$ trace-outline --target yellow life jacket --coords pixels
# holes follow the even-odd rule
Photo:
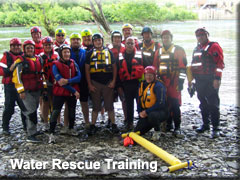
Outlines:
[[[140,88],[139,89],[139,93],[140,101],[142,108],[147,109],[152,107],[156,102],[156,96],[153,90],[155,85],[155,82],[148,84],[146,88],[144,90],[143,87],[143,83],[145,82],[141,82]]]
[[[176,47],[172,44],[168,50],[164,50],[166,49],[163,47],[160,48],[159,51],[160,64],[159,65],[159,72],[160,76],[164,76],[165,75],[169,77],[173,75],[175,73],[179,71],[178,62],[174,57],[174,55]]]
[[[112,72],[112,69],[111,56],[108,49],[106,48],[100,51],[93,49],[93,52],[90,58],[90,73],[105,72]]]

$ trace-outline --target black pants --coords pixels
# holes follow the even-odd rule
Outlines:
[[[14,84],[4,84],[4,90],[5,96],[4,109],[2,117],[2,126],[3,130],[9,131],[9,126],[10,120],[14,112],[15,103],[16,101],[21,110],[21,115],[22,123],[25,130],[26,128],[26,118],[23,114],[22,112],[27,110],[26,109],[21,99],[14,86]]]
[[[61,112],[62,107],[65,101],[66,102],[67,102],[68,109],[69,113],[68,112],[69,118],[69,129],[73,129],[75,120],[76,104],[77,101],[75,96],[53,96],[53,109],[50,120],[50,132],[53,133],[54,133],[57,122],[57,119],[58,117]]]
[[[158,110],[160,111],[156,111],[149,113],[149,115],[145,118],[140,118],[140,119],[137,123],[136,128],[135,126],[134,132],[140,131],[141,135],[145,134],[146,133],[153,128],[154,128],[155,131],[160,131],[160,123],[166,120],[167,116],[166,112],[163,110]]]
[[[219,117],[220,119],[219,107],[220,101],[218,93],[218,89],[214,89],[213,84],[213,78],[206,78],[202,79],[200,78],[196,78],[196,84],[197,96],[200,102],[200,106],[202,116],[203,124],[205,125],[209,125],[209,119],[211,116],[211,122],[213,126],[213,128],[216,128],[217,129],[219,125]]]
[[[128,81],[124,81],[122,85],[123,85],[123,89],[126,101],[127,115],[127,123],[128,125],[133,124],[134,108],[134,99],[137,99],[138,89],[139,84],[138,80],[132,80]]]
[[[176,98],[174,98],[168,97],[167,101],[168,107],[168,111],[169,113],[167,121],[167,125],[168,127],[172,127],[172,122],[174,122],[174,125],[175,129],[179,129],[180,128],[181,120],[181,114],[179,100]]]

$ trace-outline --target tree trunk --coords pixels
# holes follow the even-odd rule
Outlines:
[[[103,32],[101,28],[102,27],[107,33],[108,34],[110,35],[111,31],[110,27],[106,19],[102,10],[101,0],[97,1],[98,0],[94,0],[94,1],[96,4],[98,8],[99,12],[99,14],[97,11],[92,0],[89,0],[89,2],[91,9],[87,7],[83,6],[79,6],[91,12],[94,19],[94,21],[98,27],[99,31],[103,34]]]
[[[43,9],[44,23],[43,21],[44,27],[47,31],[49,35],[49,36],[54,37],[55,36],[55,32],[53,26],[52,28],[52,24],[49,18],[46,16],[45,9]]]

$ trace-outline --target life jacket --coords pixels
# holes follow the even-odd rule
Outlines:
[[[69,61],[70,61],[69,65],[64,63],[61,61],[54,61],[53,64],[55,64],[59,72],[64,79],[70,79],[76,76],[77,72],[77,71],[74,60],[70,59]],[[57,81],[55,79],[53,87],[53,95],[58,96],[72,96],[72,93],[63,87],[59,85]],[[80,92],[79,87],[77,83],[73,83],[75,84],[70,84],[71,86],[79,92]]]
[[[125,47],[125,45],[121,43],[120,49],[119,51],[116,47],[115,49],[111,43],[108,47],[112,52],[115,59],[118,59],[119,57],[119,53],[124,53]]]
[[[93,52],[90,58],[90,73],[105,72],[112,72],[112,69],[111,56],[109,52],[108,48],[106,48],[101,51],[99,51],[94,48],[93,51]]]
[[[13,53],[9,52],[5,51],[7,52],[4,52],[3,56],[7,57],[6,58],[6,64],[9,69],[11,66],[17,58],[20,58],[18,57],[22,55],[14,55]],[[2,80],[2,84],[13,84],[12,79],[12,75],[8,75],[10,76],[3,76]]]
[[[151,83],[148,84],[145,88],[144,90],[143,87],[144,82],[141,82],[141,84],[139,90],[139,95],[141,106],[143,109],[147,109],[152,107],[156,102],[156,95],[153,90],[155,85],[155,82]]]
[[[203,74],[207,75],[214,74],[214,70],[216,67],[212,54],[211,56],[208,51],[215,42],[209,42],[207,46],[203,49],[199,47],[201,46],[199,45],[194,49],[193,53],[193,57],[191,65],[191,68],[193,75],[196,74],[204,75]]]
[[[125,59],[124,58],[122,53],[119,54],[119,72],[118,70],[120,80],[122,81],[129,80],[137,79],[141,78],[144,72],[144,67],[142,65],[142,55],[141,51],[135,51],[135,54],[133,58],[131,64],[132,62],[132,69],[131,74],[129,74],[127,66],[127,63]]]
[[[174,58],[174,55],[176,47],[175,45],[171,45],[167,51],[166,51],[164,47],[161,47],[159,50],[159,56],[160,60],[159,67],[159,73],[160,77],[166,76],[168,77],[172,77],[176,75],[177,72],[178,74],[179,68],[179,64],[178,60]]]
[[[42,59],[42,63],[44,76],[48,83],[48,85],[52,85],[54,81],[54,77],[52,71],[53,61],[58,60],[59,58],[59,56],[57,52],[53,51],[52,50],[51,56],[52,57],[50,57],[43,52],[39,55]]]
[[[34,61],[30,58],[29,57],[21,56],[20,59],[21,59],[22,69],[21,79],[25,90],[36,91],[37,91],[43,88],[42,72],[42,66],[38,56],[35,56],[36,60]]]
[[[42,43],[42,41],[41,41],[38,43],[35,42],[35,55],[38,55],[44,51]]]
[[[158,42],[154,42],[154,40],[149,48],[146,47],[144,43],[140,43],[139,46],[142,52],[143,61],[143,65],[144,67],[148,66],[152,66],[153,65],[154,57],[156,50],[158,50],[159,46],[159,43]]]

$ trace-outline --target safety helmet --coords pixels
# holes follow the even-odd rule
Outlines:
[[[66,33],[65,29],[61,28],[57,28],[59,29],[56,29],[55,34],[55,38],[56,36],[56,35],[60,33],[65,35],[64,36],[67,34]]]
[[[206,34],[207,38],[209,36],[209,32],[205,29],[205,27],[201,28],[198,28],[195,32],[195,34],[196,36],[202,34]]]
[[[81,32],[81,37],[89,36],[92,35],[92,31],[89,29],[83,29]]]
[[[71,40],[72,39],[80,39],[81,41],[81,37],[79,33],[72,33],[70,36],[70,42]]]
[[[31,28],[31,34],[35,32],[39,32],[41,35],[41,29],[37,26],[35,26]]]
[[[58,52],[60,57],[62,58],[63,56],[62,55],[62,51],[65,49],[69,49],[71,52],[71,49],[69,45],[65,44],[64,44],[60,46]]]
[[[128,28],[133,29],[133,26],[130,24],[124,24],[122,27],[122,32],[123,30]]]
[[[13,45],[21,45],[21,40],[18,38],[12,38],[10,41],[10,46]]]
[[[24,41],[23,46],[23,50],[27,44],[28,46],[29,44],[34,46],[35,48],[35,44],[33,40],[28,40]]]
[[[149,27],[145,26],[142,30],[141,35],[143,35],[143,33],[147,32],[151,32],[149,33],[153,34],[152,29]]]
[[[147,66],[144,70],[144,74],[149,73],[156,75],[157,73],[157,71],[155,67],[153,66]]]
[[[168,30],[163,30],[165,31],[162,31],[161,35],[161,39],[163,35],[170,35],[172,40],[173,38],[173,37],[172,33]]]
[[[111,39],[113,42],[113,37],[116,36],[120,36],[122,40],[122,35],[120,31],[116,30],[114,30],[111,34]]]
[[[95,33],[94,35],[93,33],[92,40],[92,41],[96,39],[102,39],[103,41],[103,37],[101,33]]]
[[[42,44],[53,43],[53,39],[49,36],[46,37],[42,39]]]

